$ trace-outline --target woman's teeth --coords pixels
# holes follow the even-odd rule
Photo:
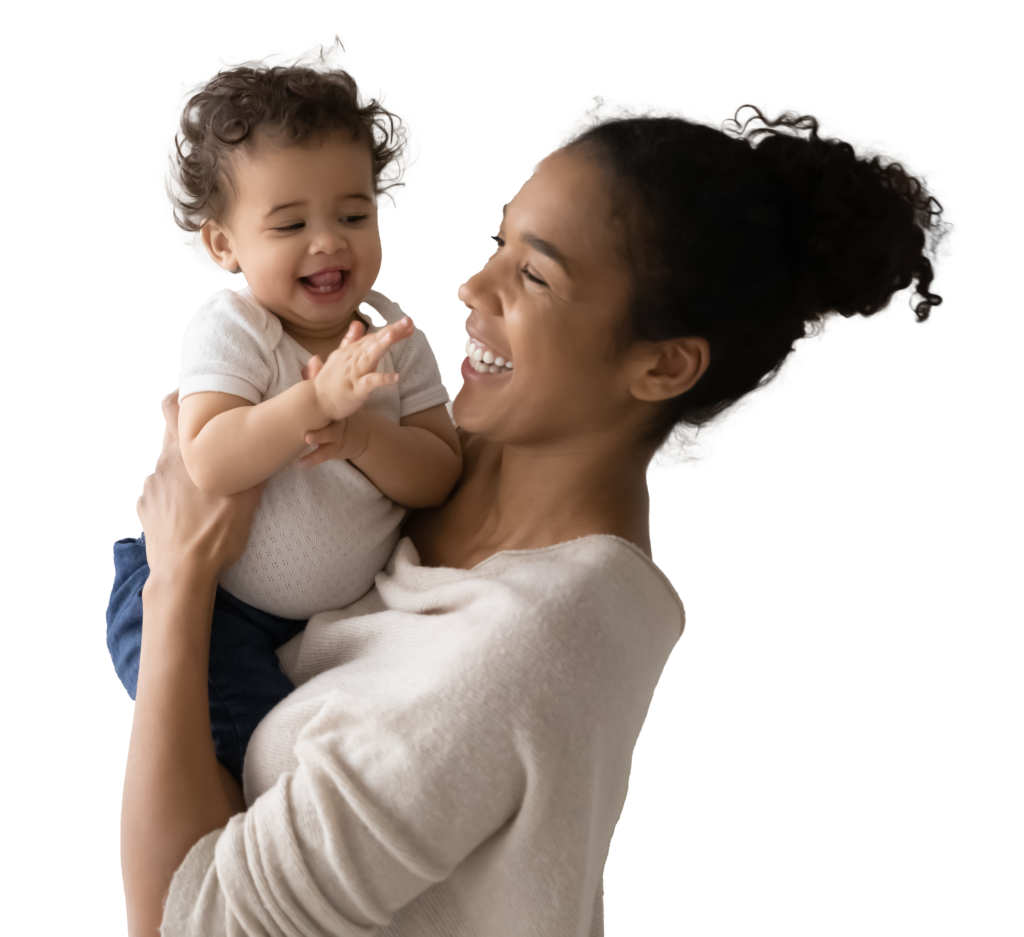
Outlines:
[[[512,371],[514,367],[512,360],[506,361],[503,357],[497,356],[470,337],[467,342],[466,351],[471,366],[480,373],[498,373]]]

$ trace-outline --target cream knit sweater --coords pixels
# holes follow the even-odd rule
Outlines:
[[[667,579],[639,549],[615,536],[592,536],[544,549],[498,553],[471,570],[421,567],[411,540],[402,539],[371,593],[343,611],[316,615],[303,634],[279,651],[284,669],[299,687],[263,720],[249,747],[244,771],[248,811],[196,843],[173,878],[161,932],[167,937],[264,937],[585,937],[602,934],[601,872],[626,793],[631,755],[663,666],[683,627],[683,607]]]

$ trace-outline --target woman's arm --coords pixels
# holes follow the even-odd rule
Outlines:
[[[151,575],[143,591],[144,621],[137,696],[123,790],[121,839],[122,867],[130,936],[158,935],[165,898],[173,875],[193,845],[207,833],[222,827],[233,814],[245,809],[240,790],[215,759],[209,718],[207,680],[212,608],[219,574],[242,553],[260,492],[256,489],[227,497],[202,492],[192,484],[179,453],[177,434],[178,406],[174,394],[163,402],[167,430],[155,473],[147,479],[137,507],[146,536]]]

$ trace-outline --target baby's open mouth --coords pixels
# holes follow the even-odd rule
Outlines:
[[[338,291],[344,284],[348,271],[340,270],[327,270],[308,276],[300,278],[301,282],[308,288],[318,293],[327,294]]]

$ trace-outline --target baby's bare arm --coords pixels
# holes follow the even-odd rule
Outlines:
[[[399,375],[375,373],[378,362],[389,347],[412,333],[412,321],[405,319],[367,337],[362,322],[353,323],[340,347],[322,364],[317,359],[316,380],[304,380],[280,394],[256,405],[236,395],[213,392],[191,394],[181,402],[180,445],[186,467],[197,488],[222,495],[244,491],[267,479],[304,451],[307,434],[354,414],[376,388],[397,382]]]
[[[462,465],[461,447],[445,405],[439,405],[401,419],[400,425],[373,411],[361,410],[339,423],[334,423],[320,431],[307,434],[306,440],[321,447],[302,460],[302,465],[314,465],[332,458],[347,459],[369,478],[381,492],[399,504],[412,508],[432,507],[443,503],[460,476]]]
[[[279,395],[256,405],[238,396],[214,392],[192,394],[181,401],[179,422],[181,452],[188,472],[196,486],[208,492],[226,495],[246,490],[263,481],[290,462],[306,448],[305,436],[308,431],[326,426],[330,421],[320,405],[312,382],[302,381]]]

